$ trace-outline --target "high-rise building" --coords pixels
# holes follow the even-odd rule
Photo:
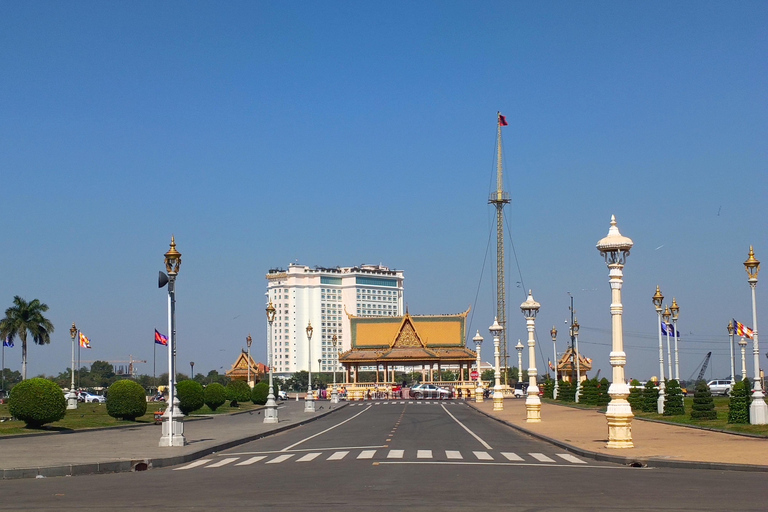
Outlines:
[[[333,336],[337,336],[337,351],[349,350],[351,344],[349,315],[364,317],[403,315],[403,272],[379,265],[327,268],[290,264],[287,269],[270,269],[267,275],[267,302],[271,301],[276,310],[273,326],[273,365],[276,376],[287,377],[297,371],[308,370],[323,372],[342,371],[333,347]],[[313,328],[310,348],[306,329],[310,321]]]

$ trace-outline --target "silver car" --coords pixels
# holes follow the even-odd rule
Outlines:
[[[453,397],[453,392],[449,389],[432,384],[419,384],[410,388],[410,396],[415,399],[430,398],[435,398],[444,399]]]
[[[730,394],[731,388],[731,380],[713,380],[706,383],[709,388],[712,395],[722,395],[726,396]]]

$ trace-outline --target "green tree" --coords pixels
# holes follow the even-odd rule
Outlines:
[[[483,371],[481,375],[481,380],[488,382],[489,380],[492,384],[495,380],[495,370],[491,369],[490,369]]]
[[[742,381],[736,382],[730,394],[729,403],[728,423],[739,423],[748,424],[750,421],[749,413],[750,395],[749,382],[747,378]]]
[[[262,405],[266,404],[268,396],[268,383],[263,381],[256,384],[252,390],[251,399],[254,404],[258,405]]]
[[[97,360],[92,363],[90,369],[90,377],[92,380],[94,386],[103,387],[109,386],[114,381],[115,373],[113,365],[105,361]]]
[[[12,390],[9,397],[9,411],[11,415],[24,422],[28,427],[37,428],[45,424],[60,420],[66,415],[66,400],[60,387],[50,380],[39,378],[33,378],[16,385]]]
[[[685,414],[683,396],[681,387],[676,379],[672,379],[667,381],[665,393],[665,403],[663,415],[668,416],[682,415]]]
[[[692,406],[691,419],[712,420],[717,418],[717,414],[714,407],[714,402],[710,390],[703,380],[697,383]]]
[[[0,322],[0,338],[5,339],[7,338],[12,341],[18,336],[22,344],[22,380],[26,380],[27,348],[27,334],[31,335],[33,341],[38,345],[50,344],[50,336],[54,331],[54,325],[42,315],[49,309],[47,305],[35,299],[28,303],[21,297],[15,296],[13,300],[14,305],[6,310],[5,317]]]
[[[225,403],[227,399],[226,389],[223,385],[217,382],[207,385],[204,391],[204,403],[213,411]]]
[[[111,417],[133,421],[137,418],[144,415],[147,409],[146,394],[145,390],[139,383],[126,379],[114,383],[108,388],[106,406],[107,412]]]
[[[250,400],[251,394],[251,388],[244,380],[233,380],[226,386],[227,398],[232,404],[232,405]]]
[[[657,412],[658,408],[659,388],[654,385],[656,384],[652,381],[648,381],[645,386],[643,393],[642,412]]]
[[[201,408],[204,404],[204,391],[201,384],[191,379],[187,379],[178,383],[176,389],[179,400],[179,407],[182,413],[186,415]]]

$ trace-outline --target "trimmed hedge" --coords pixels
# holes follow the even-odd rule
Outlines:
[[[227,399],[234,403],[248,401],[251,397],[251,388],[245,381],[239,380],[232,380],[226,387]]]
[[[750,417],[749,410],[751,389],[749,379],[743,379],[745,380],[736,382],[730,394],[729,403],[728,423],[741,423],[746,424],[750,423]]]
[[[655,386],[653,381],[648,381],[645,386],[643,391],[642,412],[657,412],[658,408],[659,388]]]
[[[665,402],[663,415],[665,416],[684,415],[685,414],[682,390],[679,383],[675,378],[667,381],[665,393]]]
[[[226,403],[227,395],[225,387],[219,383],[212,383],[207,386],[204,391],[204,402],[213,412],[222,405]]]
[[[640,387],[640,382],[636,379],[632,379],[630,383],[630,391],[629,395],[627,399],[633,411],[638,411],[642,410],[643,404],[643,391]]]
[[[176,388],[176,393],[179,399],[179,407],[182,413],[186,415],[201,408],[204,404],[204,391],[202,386],[199,382],[192,380],[185,380],[177,383]]]
[[[26,423],[27,427],[37,428],[47,423],[58,421],[65,416],[67,403],[61,388],[52,381],[41,378],[32,378],[15,385],[12,389],[9,396],[9,411],[12,416]]]
[[[692,406],[691,417],[693,419],[710,420],[718,418],[715,409],[714,402],[710,390],[706,383],[702,380],[697,383]]]
[[[132,421],[139,417],[143,416],[147,410],[146,394],[144,389],[141,385],[134,381],[125,379],[115,382],[108,388],[106,405],[107,413],[112,417]]]
[[[267,401],[269,387],[267,382],[258,382],[254,387],[252,391],[251,398],[252,402],[257,405],[265,405]]]

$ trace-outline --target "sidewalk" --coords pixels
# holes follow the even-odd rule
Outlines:
[[[279,422],[275,424],[263,424],[263,409],[242,413],[194,418],[184,422],[184,434],[188,445],[181,447],[158,447],[162,426],[151,424],[67,433],[58,433],[30,436],[0,438],[0,479],[31,478],[142,470],[180,464],[312,421],[346,405],[346,403],[332,404],[328,401],[316,401],[317,413],[304,413],[304,400],[279,402],[278,412]]]
[[[632,436],[635,447],[630,449],[609,449],[605,447],[608,436],[607,422],[604,414],[596,411],[546,403],[542,404],[541,423],[526,423],[525,399],[505,399],[503,411],[494,413],[492,399],[487,399],[482,403],[466,402],[481,412],[526,433],[553,443],[577,454],[595,459],[627,464],[639,463],[645,466],[758,471],[768,471],[768,439],[748,437],[641,420],[635,418],[632,422]]]

